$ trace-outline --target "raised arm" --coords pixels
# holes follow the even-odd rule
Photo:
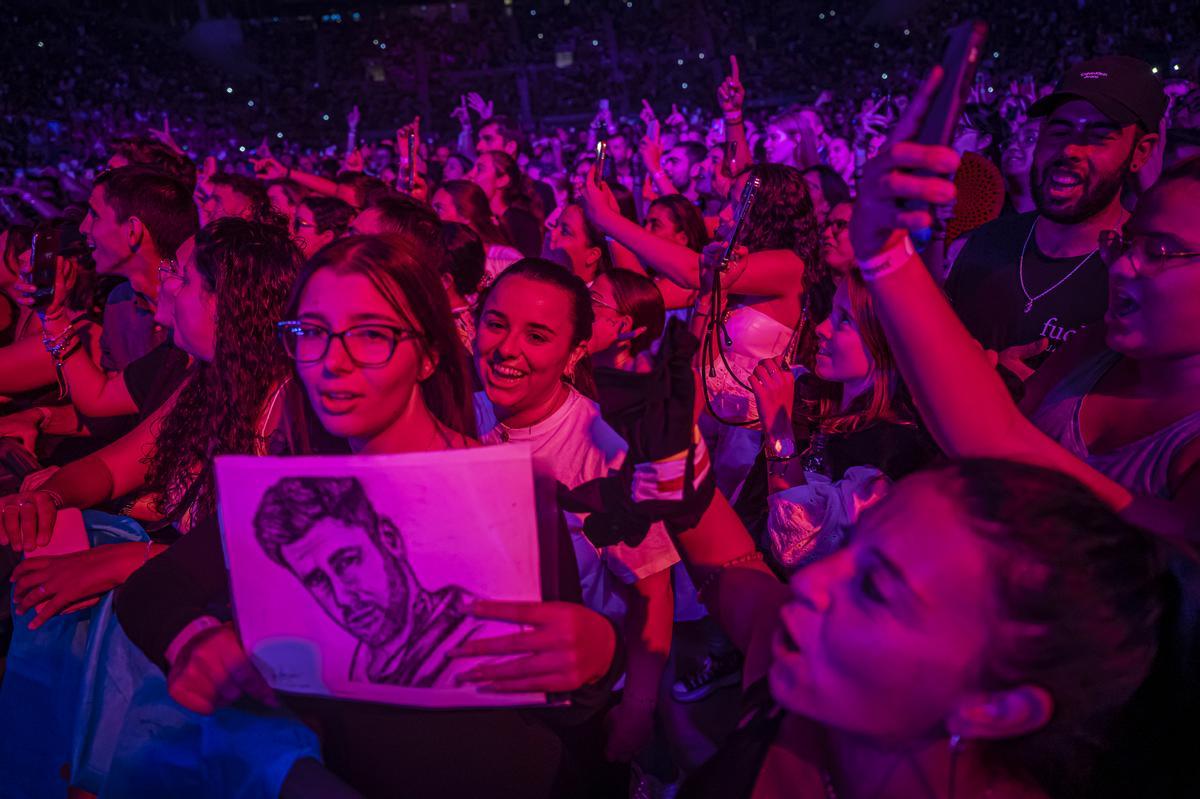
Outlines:
[[[988,359],[960,322],[912,246],[907,230],[930,226],[931,216],[927,210],[902,210],[901,202],[912,200],[934,205],[952,201],[955,195],[954,184],[944,176],[954,173],[959,156],[949,148],[924,146],[908,141],[915,133],[942,73],[939,67],[921,89],[897,127],[888,146],[865,167],[850,231],[855,251],[893,354],[930,432],[945,452],[953,457],[993,457],[1024,461],[1056,469],[1079,479],[1113,507],[1122,510],[1131,503],[1131,493],[1076,458],[1037,429],[1020,413]]]
[[[634,252],[645,265],[681,286],[694,289],[699,287],[699,254],[683,246],[655,236],[620,214],[610,189],[602,182],[597,182],[594,167],[582,186],[580,200],[590,221],[606,235]]]
[[[289,180],[316,193],[341,199],[357,207],[357,199],[350,187],[339,184],[335,181],[317,175],[286,167],[273,157],[252,160],[256,176],[263,180]]]
[[[725,146],[723,166],[730,176],[735,176],[752,163],[752,155],[747,138],[743,114],[745,90],[740,80],[740,71],[736,56],[730,55],[731,73],[722,83],[718,89],[718,101],[724,118]]]

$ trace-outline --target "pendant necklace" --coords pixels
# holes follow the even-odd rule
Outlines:
[[[1019,259],[1019,267],[1018,274],[1020,287],[1027,301],[1024,307],[1024,313],[1029,314],[1033,309],[1034,303],[1052,292],[1062,285],[1081,269],[1088,260],[1098,252],[1097,248],[1089,253],[1069,272],[1065,276],[1045,290],[1036,295],[1031,295],[1025,284],[1023,269],[1025,255],[1029,244],[1033,237],[1039,217],[1035,217],[1023,246]]]

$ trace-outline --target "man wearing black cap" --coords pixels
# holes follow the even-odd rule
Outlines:
[[[973,232],[951,269],[946,289],[966,327],[986,348],[1000,352],[1013,347],[1024,356],[1059,347],[1084,327],[1101,320],[1108,305],[1107,271],[1096,251],[1100,232],[1120,229],[1128,215],[1120,200],[1129,177],[1146,166],[1158,139],[1159,123],[1167,107],[1163,88],[1147,63],[1123,56],[1107,56],[1078,64],[1061,80],[1054,92],[1034,104],[1030,115],[1043,118],[1029,178],[1036,211],[996,219]]]

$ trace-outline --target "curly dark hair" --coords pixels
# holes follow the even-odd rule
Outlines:
[[[156,435],[156,447],[149,457],[147,488],[158,495],[159,509],[173,519],[194,506],[203,518],[215,509],[213,461],[220,454],[254,454],[262,444],[258,430],[269,394],[289,376],[291,365],[275,333],[275,321],[281,318],[304,259],[283,228],[233,217],[214,220],[195,235],[195,265],[205,290],[216,295],[214,360],[196,365]]]
[[[816,348],[815,326],[828,315],[833,290],[832,276],[820,257],[820,230],[813,203],[801,171],[787,165],[763,163],[752,166],[744,174],[760,177],[761,185],[747,219],[743,243],[751,253],[768,250],[785,250],[793,252],[804,262],[802,277],[803,309],[795,361],[811,368]]]

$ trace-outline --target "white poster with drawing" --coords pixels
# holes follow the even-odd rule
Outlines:
[[[280,691],[419,707],[478,707],[544,704],[545,695],[484,693],[456,678],[485,659],[453,657],[454,650],[465,640],[512,633],[515,625],[475,619],[465,611],[473,599],[538,600],[541,593],[531,453],[526,445],[386,456],[220,457],[216,464],[220,520],[237,627],[246,650],[272,686]]]

